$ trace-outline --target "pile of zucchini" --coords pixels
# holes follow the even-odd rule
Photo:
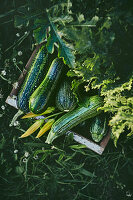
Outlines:
[[[50,63],[50,57],[46,49],[46,45],[42,45],[38,51],[30,67],[24,82],[18,94],[17,99],[17,105],[19,109],[25,113],[29,112],[33,114],[32,116],[42,115],[43,112],[48,109],[51,102],[54,103],[55,110],[62,111],[57,113],[55,113],[48,117],[48,118],[52,117],[53,119],[51,126],[49,126],[50,131],[46,139],[46,143],[51,143],[58,137],[66,133],[70,130],[78,125],[82,122],[88,119],[93,118],[89,131],[87,132],[91,134],[91,138],[96,142],[100,142],[104,136],[107,132],[107,120],[98,108],[103,105],[103,100],[100,96],[96,95],[91,96],[86,98],[85,102],[79,105],[72,91],[71,86],[71,82],[68,78],[64,73],[66,66],[61,58],[55,58]],[[40,124],[43,125],[43,119]],[[59,117],[58,113],[62,115]],[[43,131],[41,131],[42,136]],[[47,129],[45,124],[46,131]]]

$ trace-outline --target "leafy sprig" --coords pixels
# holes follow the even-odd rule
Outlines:
[[[115,147],[117,144],[117,142],[121,134],[127,130],[128,130],[128,136],[131,136],[133,133],[133,97],[130,97],[129,93],[127,96],[126,94],[127,90],[131,95],[132,90],[133,78],[131,77],[129,81],[124,83],[119,86],[106,91],[102,90],[100,94],[104,96],[104,105],[102,108],[105,112],[109,112],[112,113],[112,118],[110,119],[109,124],[111,126],[112,132],[112,137],[114,140]],[[113,83],[112,86],[113,88]]]

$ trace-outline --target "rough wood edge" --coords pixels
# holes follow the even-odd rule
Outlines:
[[[100,155],[102,155],[103,152],[105,147],[103,147],[92,141],[91,140],[84,137],[72,131],[68,131],[67,134],[68,134],[72,133],[73,135],[74,140],[81,144],[83,144],[89,149],[90,149],[95,152],[99,154]]]

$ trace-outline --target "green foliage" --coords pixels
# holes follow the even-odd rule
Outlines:
[[[66,45],[64,41],[62,40],[57,32],[57,31],[53,23],[50,20],[50,28],[51,28],[47,42],[47,48],[50,53],[53,53],[54,49],[54,45],[55,43],[58,44],[58,57],[63,58],[64,62],[64,63],[73,68],[74,68],[75,63],[75,59],[73,53],[72,55],[72,50],[70,46]]]
[[[15,15],[14,20],[14,26],[17,28],[22,28],[22,26],[28,27],[30,24],[31,20],[37,20],[35,19],[44,13],[39,11],[41,10],[34,10],[28,7],[28,5],[26,5],[17,9],[18,13],[19,14]]]
[[[112,117],[109,122],[109,124],[111,127],[112,132],[112,136],[114,140],[115,146],[117,142],[117,141],[122,133],[128,130],[128,136],[131,136],[133,133],[133,104],[132,89],[133,79],[131,76],[131,78],[129,81],[122,84],[118,87],[118,86],[112,89],[106,91],[102,90],[100,94],[104,96],[104,105],[102,108],[105,112],[109,112],[112,113]],[[126,96],[126,92],[128,91],[128,93]],[[131,94],[131,98],[130,96]]]
[[[54,52],[54,46],[55,44],[58,48],[58,57],[62,58],[64,59],[64,63],[73,68],[74,68],[75,62],[75,58],[73,53],[72,52],[72,45],[69,44],[64,41],[61,36],[60,29],[57,29],[55,25],[55,23],[63,24],[63,26],[67,23],[69,23],[72,19],[72,17],[68,15],[69,9],[69,4],[64,3],[60,4],[58,5],[60,6],[55,6],[49,10],[46,10],[45,18],[37,19],[34,22],[34,26],[37,27],[34,31],[34,37],[37,43],[39,44],[45,40],[46,38],[47,40],[47,48],[50,54]],[[61,7],[62,12],[64,11],[64,7],[67,6],[67,15],[56,16],[59,11],[60,7]],[[49,15],[53,15],[53,18]]]
[[[26,0],[22,1],[10,0],[12,1],[4,0],[0,8],[1,13],[0,18],[0,55],[0,60],[1,64],[0,71],[0,118],[2,122],[0,126],[0,191],[1,199],[10,200],[25,200],[29,199],[34,200],[70,199],[97,200],[122,199],[127,200],[131,199],[133,195],[133,158],[132,154],[133,150],[133,134],[129,137],[124,136],[131,133],[126,124],[132,122],[132,105],[131,72],[133,64],[132,54],[133,50],[133,45],[132,34],[133,30],[132,1],[128,0],[105,1],[95,0],[73,0],[69,1],[53,0]],[[53,146],[44,144],[45,138],[36,140],[33,136],[23,141],[18,138],[33,122],[32,120],[19,120],[18,126],[9,127],[10,122],[17,110],[5,104],[5,100],[9,94],[12,88],[12,84],[16,83],[21,72],[32,52],[31,51],[36,41],[32,37],[33,31],[38,30],[36,37],[39,43],[48,37],[46,29],[39,29],[46,23],[40,20],[47,20],[44,12],[46,8],[51,10],[50,14],[51,20],[55,27],[58,33],[66,44],[73,46],[76,65],[74,69],[70,69],[68,75],[74,78],[72,85],[74,93],[78,94],[78,88],[84,83],[86,91],[90,90],[90,86],[93,88],[101,88],[101,93],[105,98],[104,110],[110,113],[110,126],[116,127],[113,133],[118,132],[122,137],[117,148],[110,141],[102,156],[100,156],[81,145],[73,142],[72,137],[63,139]],[[29,8],[27,19],[23,10]],[[15,22],[19,29],[13,28],[14,17]],[[23,55],[19,56],[17,52],[21,50]],[[7,75],[1,74],[4,69]],[[69,11],[66,6],[69,2]],[[15,19],[16,15],[22,18]],[[95,21],[93,25],[92,18]],[[24,35],[27,30],[28,34]],[[124,134],[120,133],[124,130]],[[61,3],[64,2],[64,7]]]
[[[37,18],[34,22],[34,26],[37,27],[33,32],[34,37],[36,40],[37,44],[39,44],[43,42],[47,36],[47,30],[49,25],[48,20],[46,15],[44,18]]]

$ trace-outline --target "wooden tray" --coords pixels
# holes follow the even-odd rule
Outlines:
[[[17,86],[14,86],[11,92],[7,98],[6,101],[6,103],[12,106],[18,110],[16,101],[18,92],[24,80],[27,73],[29,67],[36,54],[36,53],[41,46],[42,44],[39,45],[37,45],[31,56],[26,65],[22,73],[18,79],[17,85],[16,83],[15,85]],[[81,135],[80,135],[73,131],[68,131],[67,134],[72,133],[73,135],[74,140],[81,144],[87,145],[85,146],[89,149],[90,149],[95,152],[99,154],[100,155],[102,154],[110,138],[110,134],[108,131],[108,133],[103,139],[100,143],[101,144],[98,144],[91,140],[82,136],[82,133],[81,134]]]

